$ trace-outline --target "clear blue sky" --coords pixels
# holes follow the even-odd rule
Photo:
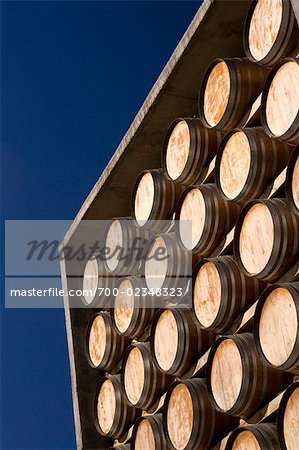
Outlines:
[[[2,219],[72,219],[100,174],[199,6],[199,2],[184,1],[142,2],[100,2],[24,1],[20,2],[1,2],[1,62],[2,112],[1,123]],[[63,310],[1,310],[1,449],[75,449],[75,444],[66,339]]]

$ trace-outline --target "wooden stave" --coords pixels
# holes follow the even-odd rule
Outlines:
[[[107,272],[104,262],[104,260],[99,257],[96,258],[99,272],[96,293],[93,299],[89,304],[82,294],[80,299],[82,304],[86,308],[107,308],[109,305],[110,296],[105,293],[105,290],[111,290],[116,276]],[[83,284],[84,274],[80,275],[82,276],[77,277],[73,277],[75,281],[75,284],[79,284],[78,288],[83,290]],[[100,291],[100,289],[101,288],[104,290]]]
[[[280,444],[282,450],[288,450],[288,449],[285,442],[284,435],[284,415],[287,404],[288,401],[291,396],[295,390],[299,388],[299,382],[297,381],[288,386],[288,387],[284,393],[280,402],[277,415],[277,425],[278,433]]]
[[[270,137],[263,131],[262,127],[254,128],[236,128],[225,135],[218,148],[215,164],[215,182],[220,193],[227,199],[243,203],[258,198],[267,196],[275,179],[279,174],[287,165],[288,159],[291,153],[291,149],[286,143]],[[232,137],[234,132],[242,131],[247,137],[250,144],[251,155],[250,170],[245,185],[239,195],[232,199],[228,198],[222,189],[220,178],[220,168],[222,155],[228,140]],[[268,167],[272,164],[272,167]]]
[[[109,448],[109,450],[130,450],[131,448],[130,444],[121,444],[117,445],[113,445],[115,446]]]
[[[299,243],[299,220],[297,216],[289,210],[288,205],[285,199],[266,199],[265,200],[257,199],[248,202],[241,211],[236,224],[233,244],[234,248],[234,256],[241,271],[246,275],[250,277],[254,276],[259,279],[269,282],[275,282],[284,275],[287,271],[296,261],[298,257]],[[275,241],[270,258],[266,266],[260,273],[253,275],[248,272],[243,265],[239,251],[239,240],[242,224],[245,217],[250,208],[257,203],[263,203],[268,207],[271,213],[274,224],[274,229]],[[287,237],[292,238],[283,241],[287,231]],[[285,227],[287,219],[288,225],[287,229]],[[282,250],[285,250],[285,254],[281,254]],[[277,229],[283,232],[278,234]],[[277,216],[281,213],[281,218]],[[296,229],[297,231],[297,239],[296,236]],[[281,225],[283,223],[284,228]]]
[[[159,414],[154,414],[149,416],[145,416],[138,418],[135,424],[132,432],[131,445],[131,450],[135,450],[135,443],[138,426],[143,420],[148,420],[151,426],[154,435],[155,441],[155,450],[170,450],[167,444],[165,435],[164,430],[162,418],[162,413]]]
[[[197,245],[192,249],[192,253],[202,257],[214,256],[222,243],[223,243],[227,234],[233,227],[241,210],[241,206],[235,202],[229,201],[220,194],[215,184],[205,184],[201,185],[193,185],[186,188],[180,198],[177,205],[175,219],[175,232],[182,247],[185,248],[181,240],[179,228],[179,217],[182,205],[186,196],[192,189],[196,188],[200,190],[205,200],[206,216],[208,223],[205,223],[204,229],[201,237]]]
[[[275,64],[270,73],[266,81],[264,89],[262,93],[261,102],[261,122],[263,127],[265,131],[270,137],[284,141],[289,143],[295,145],[299,142],[299,110],[293,123],[286,132],[282,135],[278,136],[274,135],[267,124],[266,111],[267,95],[271,84],[273,79],[277,72],[282,66],[288,62],[297,62],[299,65],[299,58],[291,58],[289,57],[282,60]]]
[[[121,381],[125,398],[128,404],[132,407],[148,411],[155,406],[161,397],[171,384],[172,378],[163,372],[157,369],[156,365],[154,364],[149,342],[138,342],[130,345],[126,350],[123,356],[123,360],[121,376]],[[139,401],[134,405],[131,403],[126,393],[124,380],[125,372],[125,367],[127,359],[130,353],[134,348],[138,348],[142,354],[144,365],[145,374],[144,375],[144,387]]]
[[[254,63],[244,58],[218,58],[211,63],[204,75],[201,83],[198,101],[199,116],[204,126],[220,131],[226,132],[230,131],[238,126],[243,126],[246,121],[249,109],[251,108],[252,104],[261,93],[263,91],[267,77],[269,73],[269,69]],[[205,118],[204,107],[204,96],[206,84],[212,70],[219,62],[226,62],[230,73],[231,85],[236,87],[232,95],[230,94],[228,104],[224,113],[218,124],[212,127]],[[242,80],[241,73],[246,75],[247,84]],[[255,77],[255,85],[248,86],[250,82]],[[250,91],[250,96],[247,95]]]
[[[298,25],[290,0],[282,0],[283,4],[282,22],[276,39],[270,51],[262,60],[256,60],[251,53],[248,41],[249,29],[252,15],[256,6],[257,0],[253,0],[249,7],[244,26],[243,39],[243,44],[245,53],[248,59],[258,64],[271,66],[275,64],[280,60],[290,55],[295,48],[299,37]]]
[[[99,380],[98,384],[96,388],[95,396],[94,401],[94,417],[95,427],[99,434],[106,437],[112,437],[118,439],[122,437],[141,414],[141,410],[136,408],[132,408],[126,401],[124,395],[119,375],[113,375],[107,374]],[[116,414],[118,420],[114,420],[114,422],[109,432],[105,434],[101,429],[98,419],[97,412],[97,405],[98,395],[101,387],[105,380],[109,379],[113,384],[116,396]]]
[[[238,265],[233,256],[228,255],[218,257],[201,259],[194,267],[193,276],[193,292],[197,272],[206,262],[210,262],[214,263],[220,276],[222,290],[221,293],[221,298],[224,289],[224,297],[221,301],[220,308],[214,322],[208,327],[204,327],[199,321],[196,315],[195,315],[201,327],[215,333],[225,333],[234,323],[257,299],[259,295],[266,286],[264,282],[253,277],[248,277],[240,270]],[[240,297],[241,299],[240,309],[235,302],[233,305],[232,301],[236,302]],[[192,296],[193,310],[194,308],[194,296]]]
[[[232,432],[225,446],[225,450],[231,450],[236,439],[238,435],[244,431],[250,431],[254,435],[258,442],[261,450],[275,450],[280,448],[278,434],[276,424],[272,423],[262,423],[254,425],[248,426],[243,426],[239,427]]]
[[[202,125],[202,124],[199,118],[177,118],[170,124],[165,137],[162,150],[162,167],[168,179],[169,179],[176,183],[187,185],[202,182],[206,174],[210,163],[215,156],[219,144],[221,139],[221,133],[215,130],[208,129]],[[188,126],[190,134],[190,152],[191,156],[187,161],[186,166],[183,172],[176,180],[172,180],[168,173],[166,165],[166,155],[169,138],[174,128],[180,121],[185,121]]]
[[[152,324],[150,340],[151,352],[154,363],[158,370],[170,375],[178,377],[186,377],[193,368],[197,361],[199,356],[209,349],[212,344],[214,338],[213,334],[200,328],[192,310],[185,308],[162,308],[155,315]],[[175,318],[178,330],[178,346],[175,359],[170,369],[165,371],[159,365],[155,352],[155,330],[160,316],[165,310],[170,310],[173,314]]]
[[[260,357],[265,363],[267,365],[276,369],[296,374],[299,374],[299,283],[276,283],[269,286],[265,289],[260,297],[255,311],[253,332],[255,341],[255,345]],[[275,366],[269,362],[264,354],[260,344],[259,335],[259,321],[263,306],[267,298],[272,291],[280,287],[287,289],[291,293],[296,305],[297,316],[298,320],[298,324],[296,342],[291,355],[285,363],[279,366]]]
[[[259,356],[255,348],[254,338],[251,333],[243,333],[227,336],[222,336],[217,339],[212,346],[208,358],[206,372],[206,377],[207,385],[211,400],[214,406],[218,411],[222,411],[214,397],[211,382],[211,373],[213,358],[218,347],[224,340],[229,339],[233,340],[239,350],[241,356],[243,371],[244,369],[244,362],[251,362],[251,365],[246,367],[247,371],[246,376],[242,378],[242,386],[238,398],[233,407],[225,413],[248,420],[252,415],[267,403],[267,402],[286,387],[292,380],[292,375],[266,366]],[[257,384],[260,379],[263,388],[260,392],[255,390]],[[256,372],[252,372],[255,368]]]
[[[295,164],[296,164],[297,159],[299,156],[299,143],[293,150],[291,154],[290,158],[288,162],[286,175],[285,190],[287,199],[292,209],[295,213],[299,214],[299,210],[296,206],[293,198],[292,187],[292,178]]]
[[[92,315],[88,323],[86,332],[85,345],[85,354],[88,362],[91,367],[95,369],[105,370],[109,372],[119,363],[128,344],[128,338],[121,336],[114,330],[109,313],[107,312],[99,312]],[[101,363],[97,366],[94,365],[90,357],[89,350],[89,336],[92,325],[94,320],[98,316],[102,316],[104,320],[105,324],[106,334],[106,346],[104,355]]]

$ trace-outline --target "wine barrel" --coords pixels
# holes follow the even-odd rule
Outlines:
[[[115,277],[110,275],[107,271],[105,267],[104,262],[98,258],[94,258],[87,261],[85,266],[84,271],[82,278],[82,287],[81,285],[82,293],[81,300],[84,306],[93,308],[96,307],[100,307],[105,308],[109,302],[110,293]]]
[[[223,242],[226,235],[235,224],[240,210],[240,206],[234,202],[230,202],[221,196],[214,184],[203,184],[205,185],[191,186],[185,190],[178,203],[176,213],[175,231],[181,243],[186,250],[194,252],[201,256],[211,256]]]
[[[220,132],[204,127],[198,118],[178,118],[172,122],[168,129],[164,142],[162,153],[162,166],[165,172],[170,179],[178,183],[187,184],[191,184],[202,181],[206,174],[210,163],[216,154],[217,149],[220,142],[221,136]]]
[[[281,400],[278,411],[278,431],[281,448],[283,450],[298,450],[299,446],[299,383],[297,382],[292,384],[291,384],[285,392]]]
[[[275,179],[286,166],[291,152],[290,147],[285,143],[271,138],[260,128],[253,128],[235,129],[228,133],[222,141],[219,147],[217,154],[215,166],[215,177],[217,188],[227,199],[242,202],[268,195]]]
[[[234,254],[239,266],[244,273],[249,276],[255,276],[260,279],[270,282],[277,281],[295,262],[298,258],[299,242],[299,217],[291,211],[285,200],[279,199],[268,199],[266,200],[255,200],[247,203],[240,214],[235,228],[234,243]]]
[[[242,273],[233,257],[229,256],[222,256],[217,258],[203,259],[195,266],[193,273],[193,308],[198,321],[201,327],[214,332],[221,333],[231,327],[238,317],[255,302],[266,285],[262,282],[254,278],[247,277]]]
[[[254,327],[254,334],[256,346],[260,355],[267,364],[282,370],[291,372],[297,374],[299,373],[299,283],[273,284],[263,292],[260,298],[255,312]]]
[[[243,126],[247,119],[251,105],[263,90],[266,79],[269,73],[269,69],[258,65],[246,59],[234,58],[220,58],[213,61],[206,71],[201,84],[199,96],[199,115],[203,124],[207,127],[223,131],[229,131],[239,126]]]
[[[258,411],[257,410],[289,384],[293,380],[291,375],[266,366],[255,350],[253,334],[247,333],[243,334],[221,337],[217,339],[213,345],[209,354],[207,365],[207,384],[213,403],[218,410],[223,411],[231,415],[248,418]]]
[[[144,259],[142,269],[144,275],[147,288],[155,293],[162,291],[162,295],[171,296],[174,301],[181,301],[182,294],[186,289],[189,277],[191,278],[192,268],[192,258],[190,254],[177,243],[174,234],[159,234],[161,235],[152,236],[149,240]]]
[[[103,436],[112,437],[116,439],[121,438],[140,415],[141,411],[128,405],[125,399],[119,375],[108,375],[101,378],[97,386],[94,407],[95,426],[98,432]]]
[[[223,413],[219,413],[212,405],[208,393],[204,379],[195,378],[187,380],[173,383],[166,396],[163,412],[163,421],[166,438],[171,449],[178,450],[205,450],[224,437],[227,433],[238,425],[238,420]]]
[[[299,59],[291,58],[286,58],[275,65],[268,78],[262,95],[261,106],[261,116],[262,124],[266,132],[272,137],[278,138],[293,144],[299,143],[299,94],[298,90],[299,80]]]
[[[134,223],[135,222],[130,218],[114,218],[108,224],[104,236],[105,247],[107,250],[108,255],[106,256],[105,263],[107,271],[108,272],[118,275],[134,275],[138,273],[138,269],[140,266],[144,248],[148,234]]]
[[[93,315],[90,320],[87,328],[86,339],[86,355],[88,361],[92,368],[103,369],[109,371],[114,368],[121,358],[128,343],[128,339],[118,334],[113,328],[110,316],[108,312],[101,312]]]
[[[151,349],[154,361],[157,367],[163,372],[180,377],[187,374],[188,370],[192,370],[199,356],[203,354],[209,348],[213,341],[213,335],[209,332],[200,329],[199,325],[191,310],[184,308],[166,308],[158,311],[155,316],[152,324],[151,341]]]
[[[280,449],[278,434],[276,425],[272,423],[263,423],[252,426],[246,426],[240,427],[233,431],[230,436],[228,440],[226,445],[225,450],[276,450]]]
[[[110,447],[110,450],[131,450],[131,448],[130,444],[121,444],[117,445],[117,444],[112,447]]]
[[[293,151],[289,160],[287,169],[286,178],[286,195],[289,202],[292,206],[295,213],[299,214],[299,143]]]
[[[165,176],[162,169],[155,169],[151,170],[146,170],[140,173],[133,190],[132,207],[133,216],[140,227],[154,232],[165,230],[169,225],[169,221],[173,215],[177,201],[183,190],[183,186],[168,179]]]
[[[247,57],[252,61],[267,65],[273,65],[279,60],[289,55],[296,46],[298,37],[298,25],[290,0],[256,0],[251,3],[246,19],[244,29],[244,48]]]
[[[137,420],[132,433],[132,442],[131,446],[132,450],[169,450],[164,432],[162,418],[162,414],[154,414],[154,415],[142,417]]]
[[[124,392],[127,400],[130,405],[141,409],[148,410],[154,406],[159,400],[162,394],[166,391],[170,384],[171,378],[157,369],[153,362],[150,347],[150,342],[144,343],[136,343],[128,347],[124,355],[122,370],[122,383]]]
[[[141,336],[151,321],[155,312],[156,302],[153,296],[148,295],[143,279],[136,277],[124,277],[115,284],[113,299],[113,306],[110,311],[112,323],[118,333],[123,336],[127,336],[135,339]]]

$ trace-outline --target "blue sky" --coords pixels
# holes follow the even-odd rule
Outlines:
[[[120,2],[9,1],[1,3],[1,199],[2,219],[72,219],[108,161],[199,6],[199,2],[184,1]],[[75,444],[64,316],[62,310],[7,310],[1,310],[1,449],[52,449],[75,449]]]

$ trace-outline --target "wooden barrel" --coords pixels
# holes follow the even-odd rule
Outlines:
[[[187,374],[193,367],[197,361],[198,357],[204,353],[209,348],[213,341],[213,335],[205,330],[201,330],[192,310],[184,308],[166,308],[158,311],[153,320],[151,336],[151,349],[155,364],[163,372],[180,377]]]
[[[162,166],[165,172],[170,179],[178,183],[187,184],[191,184],[202,181],[207,172],[210,163],[216,154],[217,149],[221,138],[221,134],[214,130],[208,129],[202,125],[201,121],[197,118],[178,118],[172,122],[167,132],[164,142],[162,153]]]
[[[166,391],[170,384],[171,378],[157,369],[153,362],[150,347],[150,342],[144,343],[136,343],[128,347],[124,355],[122,370],[122,383],[124,392],[127,400],[130,405],[141,409],[148,410],[154,406],[159,400],[162,394]]]
[[[191,186],[185,190],[178,203],[176,213],[175,231],[181,243],[186,250],[194,252],[201,256],[210,256],[217,252],[217,248],[223,243],[226,235],[235,224],[241,207],[236,203],[227,201],[218,191],[214,184],[203,184],[205,185]]]
[[[95,425],[97,430],[101,435],[118,439],[122,437],[127,432],[129,428],[141,414],[141,411],[130,406],[125,399],[120,379],[120,377],[116,375],[108,375],[100,379],[96,391],[94,406]]]
[[[221,337],[215,341],[209,354],[207,365],[207,384],[213,403],[218,410],[223,411],[231,415],[248,418],[258,411],[264,404],[276,395],[292,381],[291,375],[266,366],[257,353],[255,348],[253,335],[249,333],[245,333],[236,335]]]
[[[274,180],[286,166],[291,152],[290,147],[285,143],[271,138],[260,128],[253,128],[235,129],[228,133],[222,141],[218,149],[215,167],[215,178],[217,187],[222,194],[230,200],[234,200],[244,202],[253,199],[267,196],[270,191],[273,184]]]
[[[112,447],[110,447],[110,450],[131,450],[131,448],[130,444],[121,444],[117,445],[117,444]]]
[[[299,80],[299,59],[291,58],[286,58],[275,65],[268,78],[263,92],[261,104],[261,116],[262,124],[265,130],[270,136],[295,144],[299,142],[299,94],[298,90]]]
[[[276,284],[269,287],[264,291],[260,298],[255,312],[254,327],[254,334],[256,346],[260,355],[267,364],[282,370],[288,371],[294,373],[299,373],[299,283],[288,283],[284,284]]]
[[[199,98],[199,115],[203,124],[207,127],[223,131],[229,131],[239,126],[243,126],[247,119],[251,105],[263,90],[269,70],[246,59],[234,58],[225,58],[223,59],[216,59],[208,68],[203,78],[200,89]]]
[[[142,417],[137,420],[132,433],[131,446],[132,450],[169,450],[164,432],[162,418],[162,414],[154,414],[154,415]]]
[[[235,228],[234,249],[235,257],[240,268],[249,276],[255,276],[260,279],[270,282],[277,281],[295,262],[298,258],[299,242],[299,217],[291,211],[285,200],[279,199],[269,199],[265,200],[255,200],[247,203],[240,214]]]
[[[299,446],[299,383],[297,382],[290,385],[284,394],[280,403],[278,411],[278,432],[280,441],[281,449],[284,450],[298,450]]]
[[[79,289],[82,289],[82,294],[81,299],[84,306],[93,308],[96,307],[100,307],[105,308],[109,302],[111,288],[113,285],[114,277],[108,274],[105,267],[104,262],[97,258],[94,258],[87,261],[84,270],[82,278],[82,284]]]
[[[206,386],[205,380],[195,378],[187,380],[173,383],[166,396],[163,412],[163,420],[166,438],[171,449],[180,450],[189,450],[193,449],[200,450],[206,450],[225,436],[226,433],[234,428],[238,425],[238,420],[225,414],[217,412],[211,403]]]
[[[226,445],[225,450],[277,450],[280,448],[278,434],[276,425],[272,423],[262,423],[257,425],[249,426],[243,426],[238,428],[232,432],[228,440]]]
[[[287,169],[286,178],[286,195],[289,202],[292,206],[295,213],[299,214],[299,143],[293,151],[289,160]]]
[[[203,259],[195,266],[193,273],[193,308],[200,326],[205,329],[215,332],[222,333],[234,324],[237,318],[256,301],[259,295],[265,287],[265,283],[253,278],[246,277],[240,270],[234,258],[230,256],[222,256],[217,258]]]
[[[106,268],[108,272],[119,275],[134,275],[138,273],[139,266],[140,268],[143,251],[148,235],[146,232],[136,225],[134,221],[130,218],[114,218],[108,224],[104,236],[105,247],[109,253],[108,254],[105,261]]]
[[[192,273],[192,258],[190,254],[178,244],[174,234],[162,234],[152,236],[149,240],[143,263],[142,270],[147,288],[155,294],[165,296],[171,296],[174,301],[176,296],[176,301],[181,300],[183,292],[185,292],[188,281]]]
[[[114,368],[121,358],[128,343],[127,338],[119,335],[113,328],[110,316],[108,312],[101,312],[93,315],[90,320],[87,328],[86,339],[86,353],[88,361],[92,368],[103,369],[109,371]]]
[[[252,61],[267,65],[275,64],[279,60],[289,55],[296,47],[298,36],[298,27],[296,18],[290,0],[254,0],[250,5],[245,23],[244,32],[244,47],[247,57]]]
[[[116,330],[121,335],[136,339],[141,336],[145,331],[152,319],[155,311],[155,297],[148,295],[143,279],[136,277],[125,277],[117,281],[113,290],[113,306],[110,311],[112,323]]]
[[[140,173],[137,179],[135,186],[133,190],[132,205],[133,216],[139,226],[152,231],[160,231],[165,229],[169,226],[168,221],[172,218],[177,201],[183,190],[183,186],[168,179],[165,176],[162,169],[154,169],[152,170],[146,170]]]

